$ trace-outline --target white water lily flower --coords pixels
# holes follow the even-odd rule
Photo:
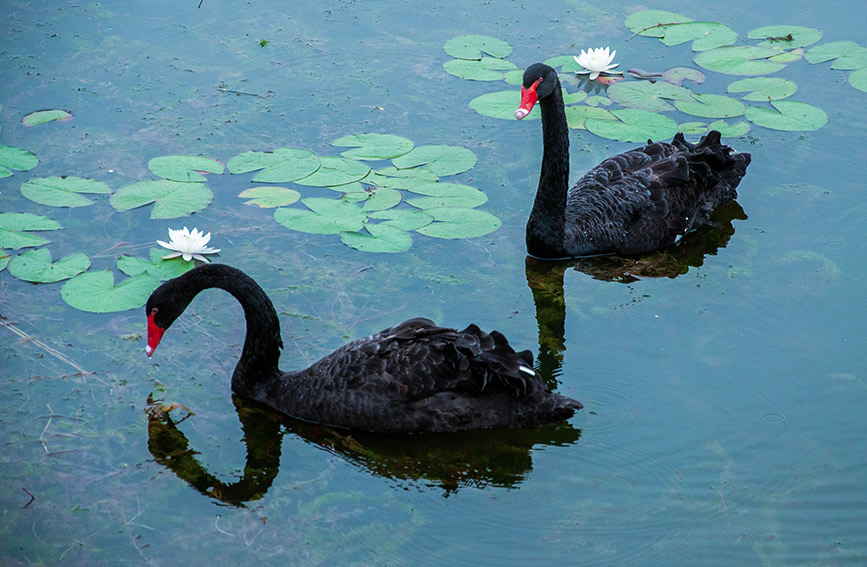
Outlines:
[[[586,51],[582,50],[579,56],[574,57],[575,61],[585,69],[577,72],[580,74],[590,73],[589,80],[595,80],[603,73],[612,73],[611,69],[616,68],[619,64],[611,64],[616,53],[616,49],[609,54],[609,47],[592,49]]]
[[[177,230],[169,229],[170,242],[168,243],[158,240],[157,243],[161,246],[170,250],[174,250],[174,252],[162,257],[164,259],[170,259],[182,256],[185,261],[190,261],[194,258],[208,263],[210,261],[202,255],[218,253],[220,249],[210,248],[206,246],[210,239],[210,233],[205,234],[194,227],[191,233],[185,226],[182,230]]]

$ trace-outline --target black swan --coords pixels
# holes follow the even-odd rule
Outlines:
[[[451,431],[507,426],[531,427],[563,421],[583,406],[578,401],[549,391],[541,377],[532,370],[532,354],[528,351],[516,353],[503,335],[495,331],[486,334],[473,324],[462,331],[438,327],[425,318],[411,319],[369,337],[350,342],[304,370],[284,372],[277,368],[282,342],[277,314],[270,299],[255,281],[237,268],[218,264],[204,264],[160,285],[147,300],[148,336],[146,351],[150,357],[164,333],[201,290],[218,287],[232,294],[243,306],[247,331],[242,353],[232,376],[232,390],[237,394],[263,403],[294,418],[337,427],[377,432],[408,432]]]
[[[679,236],[710,222],[708,217],[717,206],[737,198],[736,189],[751,160],[749,153],[731,154],[732,149],[720,143],[720,132],[711,130],[698,144],[687,143],[679,132],[671,143],[655,142],[608,159],[583,176],[572,188],[568,189],[569,167],[569,132],[559,78],[556,70],[539,62],[528,67],[523,76],[520,106],[514,114],[519,120],[529,114],[538,99],[541,112],[544,148],[539,184],[533,208],[527,224],[526,240],[528,253],[536,258],[555,259],[614,253],[627,255],[638,254],[675,242]]]

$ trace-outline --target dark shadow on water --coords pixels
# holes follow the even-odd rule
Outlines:
[[[564,274],[569,267],[584,273],[597,280],[622,283],[631,283],[643,278],[674,278],[702,265],[706,255],[715,255],[720,248],[724,248],[735,231],[732,221],[746,219],[747,215],[735,200],[716,208],[711,218],[715,226],[704,226],[684,237],[676,244],[638,256],[600,256],[562,261],[540,260],[527,256],[525,267],[527,282],[531,290],[535,306],[538,329],[539,353],[536,363],[536,368],[546,380],[549,388],[556,388],[566,347],[564,338],[565,332],[566,306],[564,291]]]
[[[445,497],[467,487],[483,488],[489,486],[516,488],[532,469],[532,450],[536,445],[566,446],[577,442],[582,432],[567,423],[531,429],[510,428],[437,434],[401,435],[354,432],[294,420],[262,405],[233,395],[233,402],[242,426],[247,453],[243,474],[236,482],[225,483],[205,469],[199,462],[186,437],[178,426],[183,419],[176,422],[164,405],[151,403],[148,413],[148,447],[156,462],[166,467],[199,492],[225,504],[242,507],[245,503],[263,498],[279,472],[282,437],[288,433],[297,435],[309,443],[347,460],[365,472],[395,481],[403,487],[433,487],[442,490]]]

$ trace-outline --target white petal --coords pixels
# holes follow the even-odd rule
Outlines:
[[[162,259],[171,259],[176,258],[181,256],[183,254],[180,252],[173,252],[173,253],[163,256],[162,255]]]
[[[600,73],[599,71],[594,71],[590,74],[589,79],[591,80],[595,80],[599,77]]]

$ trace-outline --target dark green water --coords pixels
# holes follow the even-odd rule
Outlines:
[[[49,247],[55,258],[84,250],[97,269],[113,267],[119,254],[144,256],[169,227],[194,226],[212,233],[221,261],[245,269],[267,288],[283,318],[284,369],[306,365],[347,341],[417,315],[460,328],[471,322],[504,332],[516,346],[542,355],[543,370],[559,391],[583,401],[585,410],[561,427],[404,438],[352,435],[292,422],[232,400],[228,381],[244,335],[240,308],[224,294],[204,293],[169,332],[151,362],[144,355],[142,310],[100,315],[79,312],[61,301],[58,284],[29,284],[0,271],[0,314],[22,331],[68,357],[87,374],[8,328],[0,328],[0,555],[3,565],[171,565],[189,561],[223,565],[598,565],[863,564],[867,550],[867,458],[862,448],[866,396],[864,172],[866,94],[847,85],[844,73],[799,61],[780,74],[798,83],[798,99],[823,108],[830,122],[817,132],[780,132],[758,127],[727,143],[754,156],[729,231],[684,241],[679,253],[693,259],[678,277],[640,277],[627,283],[601,280],[600,266],[527,268],[522,240],[542,157],[539,124],[488,119],[466,106],[477,95],[504,87],[454,78],[443,71],[445,41],[460,34],[499,36],[516,47],[510,60],[521,66],[584,47],[611,45],[623,67],[657,68],[692,63],[688,45],[672,47],[631,35],[622,25],[632,6],[624,3],[464,3],[344,2],[275,8],[274,3],[205,1],[199,10],[196,2],[4,3],[0,43],[0,144],[25,147],[39,156],[39,167],[0,180],[0,210],[46,215],[62,224]],[[332,140],[356,132],[391,132],[417,143],[466,146],[479,157],[475,168],[457,177],[490,197],[482,208],[503,220],[500,230],[476,239],[444,240],[416,235],[409,251],[390,255],[358,252],[331,236],[292,232],[273,221],[270,211],[242,205],[236,194],[250,186],[249,176],[212,176],[213,204],[189,219],[150,221],[148,207],[118,214],[101,197],[93,207],[65,209],[42,206],[21,197],[19,185],[34,176],[74,175],[102,180],[114,189],[147,177],[150,158],[173,154],[204,155],[224,161],[242,152],[289,146],[337,156]],[[713,6],[698,1],[648,5],[738,29],[785,23],[821,28],[824,41],[867,41],[853,15],[864,11],[860,2],[775,2],[756,12],[755,3],[739,1]],[[631,146],[573,129],[571,141],[574,175]],[[146,415],[150,395],[196,412],[177,426]],[[20,117],[43,108],[67,108],[75,119],[25,129]],[[723,92],[730,78],[710,74],[703,92]]]

